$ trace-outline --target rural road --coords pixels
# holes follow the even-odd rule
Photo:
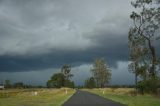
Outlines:
[[[63,106],[125,106],[119,103],[115,102],[112,101],[99,96],[88,92],[83,91],[79,91],[79,89],[69,100],[62,105]]]

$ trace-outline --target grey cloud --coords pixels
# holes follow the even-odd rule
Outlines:
[[[118,84],[127,85],[125,84],[129,85],[133,85],[134,83],[134,74],[128,71],[128,66],[129,62],[125,61],[118,61],[117,63],[117,67],[115,68],[116,67],[111,67],[112,73],[112,78],[110,84],[113,85],[120,85]]]
[[[48,54],[43,55],[29,56],[0,56],[0,71],[3,72],[7,71],[8,72],[32,70],[37,70],[37,71],[42,69],[49,68],[57,67],[58,68],[67,63],[72,65],[75,66],[86,63],[92,63],[96,57],[104,57],[109,63],[109,64],[113,66],[116,65],[116,61],[121,60],[127,60],[126,56],[127,54],[127,46],[122,44],[117,47],[116,46],[112,48],[100,47],[90,49],[83,51],[55,51]]]
[[[96,0],[92,1],[88,0],[82,1],[69,0],[63,1],[41,1],[37,2],[32,0],[23,2],[21,1],[10,1],[8,0],[1,4],[1,9],[0,14],[2,17],[0,20],[2,24],[0,26],[1,31],[0,48],[1,49],[0,54],[0,62],[1,64],[0,71],[5,71],[12,72],[16,71],[37,70],[54,67],[59,67],[66,63],[76,65],[84,63],[90,63],[97,57],[103,57],[107,59],[111,65],[115,65],[117,60],[127,60],[127,35],[129,23],[128,13],[131,11],[128,9],[130,4],[126,3],[115,4],[116,1],[107,1],[103,0],[99,1]]]
[[[95,58],[100,57],[104,57],[108,61],[109,65],[117,70],[121,67],[116,63],[119,61],[128,61],[128,49],[127,39],[128,31],[132,23],[129,17],[132,10],[130,3],[130,0],[119,0],[121,1],[113,0],[44,0],[1,0],[0,3],[0,68],[0,72],[25,73],[25,72],[32,73],[33,69],[37,73],[45,70],[54,68],[58,69],[64,64],[68,63],[75,67],[82,67],[76,69],[88,69],[87,66],[80,66],[86,64],[91,64]],[[82,71],[87,76],[89,76],[88,72]],[[81,76],[78,72],[74,72]],[[45,71],[49,73],[51,72]]]
[[[103,32],[106,28],[106,36],[110,36],[110,32],[112,32],[114,26],[120,26],[124,23],[119,22],[125,20],[124,16],[128,17],[127,9],[123,9],[118,13],[123,13],[118,15],[118,19],[114,19],[118,12],[113,6],[116,1],[108,1],[103,0],[99,1],[96,0],[92,1],[88,0],[82,1],[69,0],[63,1],[49,1],[51,0],[43,1],[35,1],[31,0],[27,1],[14,0],[16,1],[6,0],[1,3],[0,9],[1,9],[0,13],[1,19],[0,17],[1,26],[0,24],[1,34],[1,47],[0,55],[31,55],[44,54],[49,52],[54,49],[69,50],[82,50],[90,48],[96,46],[96,42],[92,41],[88,34],[94,37],[95,32],[98,34]],[[122,7],[127,8],[130,6],[126,3],[121,3],[118,5],[114,5],[118,8]],[[123,32],[121,31],[126,28],[121,28],[115,32]],[[108,17],[112,17],[109,20]],[[99,26],[96,29],[95,26]],[[111,36],[115,35],[112,34]]]

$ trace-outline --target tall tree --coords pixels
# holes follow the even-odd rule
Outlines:
[[[131,13],[130,17],[133,21],[134,26],[130,29],[129,37],[130,36],[134,37],[134,39],[143,39],[146,46],[149,51],[148,53],[147,64],[149,68],[148,70],[150,77],[155,78],[156,76],[156,72],[157,58],[156,51],[155,47],[154,42],[156,38],[156,30],[157,32],[160,26],[160,13],[159,0],[136,0],[136,1],[131,3],[133,7],[137,8],[137,11],[132,12],[132,15]]]
[[[136,86],[134,87],[137,87],[137,77],[140,76],[144,79],[146,79],[147,75],[147,71],[146,73],[147,67],[145,59],[147,58],[148,50],[145,45],[145,41],[142,36],[136,37],[132,36],[132,32],[130,30],[129,34],[129,38],[128,36],[129,42],[129,52],[130,56],[129,56],[131,61],[129,65],[129,71],[133,72],[135,75],[135,84]]]
[[[47,87],[52,88],[57,88],[64,87],[65,80],[65,76],[61,73],[56,73],[55,75],[54,73],[50,80],[48,80],[47,85]]]
[[[105,87],[105,84],[109,83],[109,81],[111,78],[111,71],[108,66],[104,59],[100,58],[98,60],[97,58],[93,64],[93,69],[91,69],[91,71],[93,74],[93,76],[96,81],[96,83],[98,87],[103,87],[101,88]]]
[[[66,64],[62,66],[61,71],[64,75],[67,81],[68,79],[69,81],[69,77],[70,78],[74,75],[70,73],[71,71],[71,66]]]
[[[12,86],[10,80],[5,80],[5,85],[4,83],[5,87],[6,88],[11,88]]]
[[[69,65],[65,65],[61,68],[61,72],[59,73],[53,74],[51,78],[49,79],[51,80],[48,80],[46,85],[48,86],[46,87],[52,88],[56,88],[65,87],[74,88],[74,82],[70,80],[70,76],[71,77],[74,75],[72,74],[71,73],[71,66]]]

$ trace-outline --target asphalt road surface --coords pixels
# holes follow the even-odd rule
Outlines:
[[[108,99],[106,99],[97,95],[87,92],[83,91],[79,91],[79,89],[69,100],[62,105],[63,106],[126,106],[119,103],[112,101]]]

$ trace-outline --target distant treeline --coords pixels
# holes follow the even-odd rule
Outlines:
[[[107,87],[112,88],[134,88],[136,86],[134,85],[110,85]]]
[[[109,85],[104,88],[134,88],[136,86],[134,85]],[[80,88],[89,88],[85,86],[77,86],[76,88],[82,89]],[[93,87],[96,88],[101,88],[99,87]],[[92,89],[91,86],[90,88]]]
[[[22,83],[24,82],[19,82],[11,83],[11,81],[9,80],[5,80],[4,84],[3,84],[5,89],[8,88],[20,88],[18,89],[27,88],[45,88],[45,86],[37,86],[33,85],[35,86],[26,84]]]

